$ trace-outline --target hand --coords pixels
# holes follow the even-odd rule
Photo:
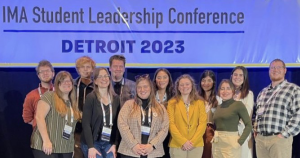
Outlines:
[[[33,121],[31,121],[29,122],[27,123],[31,125],[33,124]]]
[[[132,148],[132,149],[134,153],[134,154],[139,155],[143,155],[143,152],[140,144],[137,144],[137,145]]]
[[[281,138],[285,138],[281,135],[283,134],[278,134],[277,137]]]
[[[94,148],[89,148],[88,151],[88,158],[96,158],[96,154],[99,154],[97,155],[101,156],[101,153]]]
[[[108,151],[106,152],[108,153],[112,152],[114,157],[115,158],[116,158],[116,145],[112,145]]]
[[[142,144],[141,146],[143,154],[143,156],[145,156],[152,152],[153,150],[153,146],[150,144]]]
[[[258,133],[254,131],[253,135],[255,139],[255,137],[256,137]]]
[[[188,141],[184,144],[183,145],[181,149],[185,151],[189,151],[189,150],[193,149],[193,145],[192,142]]]
[[[51,141],[50,140],[48,141],[43,142],[43,150],[46,155],[50,155],[52,153],[52,149],[53,150]]]

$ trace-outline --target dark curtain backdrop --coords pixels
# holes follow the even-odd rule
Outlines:
[[[0,85],[0,158],[19,158],[24,157],[29,158],[33,157],[30,148],[30,140],[32,129],[30,125],[24,123],[22,117],[23,102],[26,94],[37,87],[39,83],[39,79],[38,79],[34,68],[0,68],[0,76],[1,80]],[[260,90],[270,84],[270,81],[267,68],[248,68],[249,75],[250,87],[256,97]],[[171,72],[174,83],[176,78],[183,74],[189,74],[193,76],[198,86],[199,84],[200,74],[207,69],[197,68],[193,69],[175,68],[170,68],[169,71]],[[152,78],[156,69],[148,68],[139,69],[135,68],[130,68],[126,70],[125,76],[130,79],[134,80],[134,76],[147,73]],[[290,82],[300,85],[300,69],[296,68],[289,68],[285,78]],[[212,70],[216,73],[217,83],[226,78],[230,78],[232,68],[213,68]],[[73,68],[55,68],[56,73],[62,70],[69,71],[75,79],[77,76],[77,71]],[[294,141],[293,148],[299,149],[300,145],[299,136],[295,136]],[[299,151],[293,150],[294,158],[300,158]]]

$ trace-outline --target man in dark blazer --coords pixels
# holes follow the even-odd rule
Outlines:
[[[128,100],[133,98],[135,95],[135,90],[136,86],[135,82],[130,80],[123,77],[125,70],[126,59],[125,58],[123,55],[114,55],[110,57],[109,62],[109,70],[110,70],[113,83],[114,92],[120,96],[120,103],[121,107],[122,107],[124,103]]]

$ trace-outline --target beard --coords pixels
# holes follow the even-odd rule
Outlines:
[[[40,81],[46,83],[51,83],[53,78],[51,78],[42,80]]]
[[[284,76],[281,75],[283,74],[280,74],[276,75],[270,75],[270,77],[271,81],[275,82],[279,81],[284,80]]]

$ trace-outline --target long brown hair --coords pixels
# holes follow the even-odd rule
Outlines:
[[[243,74],[243,76],[244,80],[242,85],[241,86],[241,90],[240,88],[241,93],[240,98],[242,99],[246,97],[247,97],[248,94],[250,89],[249,86],[248,72],[246,68],[243,66],[239,66],[235,67],[232,71],[230,79],[232,83],[232,76],[235,71],[239,69],[242,70]]]
[[[200,78],[199,87],[199,95],[206,101],[210,104],[213,106],[211,107],[217,107],[218,103],[217,99],[216,98],[216,78],[214,72],[210,70],[206,70],[201,74]],[[212,85],[210,96],[207,96],[208,99],[206,100],[206,94],[204,90],[201,85],[202,79],[207,78],[205,77],[209,77],[211,78],[213,82],[213,87]]]
[[[177,79],[175,83],[175,94],[174,98],[175,96],[177,103],[180,99],[181,101],[181,92],[179,90],[179,84],[180,80],[185,78],[190,80],[190,81],[192,85],[192,89],[189,95],[190,103],[192,103],[192,102],[200,99],[203,100],[203,98],[199,96],[197,91],[195,82],[193,78],[189,75],[188,74],[184,74],[177,78]]]
[[[158,86],[157,85],[156,80],[157,74],[161,71],[165,72],[168,76],[169,80],[168,84],[166,88],[167,101],[171,99],[174,95],[174,91],[172,77],[170,73],[167,69],[163,68],[159,68],[159,70],[158,68],[154,74],[153,82],[154,84],[155,91],[159,90]]]
[[[80,114],[78,109],[76,105],[76,97],[74,87],[73,89],[74,82],[70,73],[66,71],[61,71],[56,75],[54,83],[55,90],[54,95],[54,105],[57,112],[64,118],[68,111],[68,109],[64,100],[62,97],[63,96],[63,92],[59,89],[59,85],[64,81],[64,79],[68,78],[71,80],[72,84],[72,90],[69,92],[68,97],[71,103],[71,106],[73,110],[75,119],[78,120],[80,119]]]
[[[116,95],[113,89],[112,84],[112,80],[110,76],[109,78],[109,84],[107,90],[108,95],[109,95],[111,100],[109,101],[113,102],[113,96]],[[102,67],[100,68],[95,68],[93,74],[93,80],[95,81],[98,77],[101,70],[107,71],[106,72],[109,77],[109,73],[107,69]],[[98,100],[99,100],[100,103],[101,101],[101,94],[100,94],[98,85],[94,83],[94,90],[93,90],[96,95]]]
[[[149,75],[147,74],[148,75],[143,75],[137,78],[136,81],[136,94],[134,99],[134,103],[132,113],[133,116],[133,113],[137,112],[142,105],[142,101],[139,97],[137,91],[138,84],[142,81],[147,81],[150,87],[151,91],[150,90],[149,101],[149,105],[151,105],[151,108],[155,110],[152,110],[157,112],[159,117],[162,118],[163,114],[163,110],[161,105],[157,102],[155,96],[155,92],[153,84],[150,79]]]

